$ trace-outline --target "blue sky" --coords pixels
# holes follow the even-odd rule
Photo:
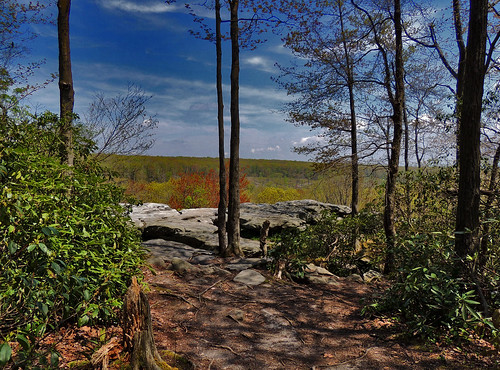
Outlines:
[[[75,112],[83,116],[95,93],[101,92],[110,97],[126,92],[129,83],[137,84],[153,97],[148,104],[149,113],[156,114],[159,124],[156,133],[156,144],[147,154],[165,156],[217,156],[217,113],[215,83],[215,46],[209,42],[197,39],[189,34],[189,29],[197,28],[192,19],[187,13],[182,3],[166,6],[162,0],[79,0],[72,2],[71,15],[71,49],[75,95]],[[279,37],[271,36],[271,40],[252,51],[244,49],[241,54],[241,80],[240,93],[241,143],[240,156],[246,158],[283,159],[306,160],[305,156],[299,156],[291,151],[294,143],[304,142],[311,134],[307,128],[299,128],[285,121],[285,115],[281,110],[289,98],[270,78],[279,73],[274,63],[288,64],[292,56],[281,45]],[[33,45],[32,57],[45,58],[46,62],[36,75],[40,81],[57,70],[57,31],[54,25],[37,26],[38,37]],[[39,111],[48,109],[58,113],[58,88],[56,81],[30,98],[29,104]],[[224,49],[224,76],[226,140],[229,136],[229,86],[230,56],[228,42]]]

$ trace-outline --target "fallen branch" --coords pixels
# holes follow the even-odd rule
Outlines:
[[[100,348],[92,355],[91,359],[91,363],[94,369],[108,370],[109,362],[109,353],[112,349],[118,345],[118,339],[114,336],[109,342]]]

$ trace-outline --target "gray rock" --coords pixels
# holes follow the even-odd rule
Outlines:
[[[152,203],[146,203],[140,206],[133,206],[130,216],[135,225],[142,230],[143,240],[156,239],[161,239],[183,243],[195,248],[200,248],[208,250],[217,250],[218,246],[217,225],[217,208],[186,209],[179,212],[164,204]],[[340,217],[350,213],[349,207],[336,205],[309,200],[298,200],[300,201],[281,202],[274,204],[259,204],[245,203],[241,204],[241,216],[240,223],[243,236],[252,237],[259,237],[261,225],[266,220],[270,220],[270,232],[274,232],[288,228],[301,228],[310,223],[315,223],[321,216],[322,211],[326,210],[336,212]],[[259,255],[260,249],[259,241],[241,238],[241,247],[246,255],[255,256]]]
[[[337,278],[333,275],[334,276],[324,275],[319,275],[316,274],[312,275],[306,275],[306,280],[310,283],[321,284],[325,284],[336,285],[339,283],[338,282]]]
[[[316,274],[333,276],[335,275],[326,269],[315,265],[311,263],[310,263],[306,265],[306,267],[305,272],[311,274]]]
[[[323,211],[331,211],[342,217],[351,213],[351,209],[346,206],[342,206],[319,202],[314,200],[298,200],[294,201],[279,202],[275,204],[265,204],[243,203],[240,208],[241,213],[240,220],[242,233],[254,236],[259,236],[260,228],[265,220],[270,220],[270,233],[275,233],[288,228],[301,228],[308,224],[314,224],[320,219]]]
[[[151,256],[147,258],[146,263],[147,263],[153,267],[156,268],[164,268],[166,267],[166,263],[164,259],[162,257],[154,255],[151,255]]]
[[[170,269],[176,272],[182,273],[194,270],[194,266],[189,263],[186,261],[176,257],[171,260],[171,265],[169,269]]]
[[[169,260],[175,257],[190,261],[197,264],[203,263],[214,258],[216,256],[211,252],[206,250],[194,248],[185,244],[173,241],[169,241],[162,239],[154,239],[143,242],[145,249],[153,256],[164,258]]]
[[[230,271],[241,271],[249,269],[253,267],[252,264],[238,263],[234,264],[227,264],[225,268]]]
[[[235,271],[240,271],[256,267],[265,267],[271,260],[267,258],[241,258],[230,261],[226,266],[227,271],[228,270]]]
[[[254,286],[259,285],[265,282],[266,278],[262,275],[256,271],[251,269],[247,269],[247,270],[242,271],[235,276],[233,280],[237,282],[251,286]]]
[[[369,271],[363,274],[363,279],[366,283],[370,283],[376,280],[379,281],[382,279],[382,274],[379,272],[373,270],[369,270]]]
[[[146,225],[152,222],[156,222],[157,220],[167,218],[178,215],[179,212],[165,204],[157,203],[145,203],[139,206],[132,206],[132,212],[130,213],[130,217],[132,221],[138,228],[142,228]]]
[[[346,277],[345,280],[350,281],[361,283],[365,282],[364,281],[360,274],[353,274]]]

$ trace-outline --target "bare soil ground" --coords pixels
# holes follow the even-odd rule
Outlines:
[[[264,284],[254,287],[245,286],[232,280],[236,273],[224,270],[224,260],[213,261],[220,267],[181,275],[168,270],[146,271],[144,275],[152,290],[148,293],[156,345],[166,360],[166,350],[180,354],[186,362],[170,358],[169,364],[182,369],[326,369],[499,369],[500,359],[498,350],[484,340],[473,338],[461,345],[427,344],[402,338],[400,327],[388,320],[363,317],[361,311],[364,302],[369,301],[386,287],[384,283],[366,284],[340,279],[336,285],[299,284],[277,279],[264,270],[258,270],[268,278]],[[89,362],[92,354],[106,342],[112,342],[108,354],[111,369],[121,369],[127,361],[121,346],[121,329],[117,327],[108,328],[90,327],[68,327],[46,337],[44,346],[54,348],[61,354],[60,368],[93,369]]]
[[[267,276],[267,282],[253,288],[231,281],[235,274],[219,269],[210,274],[188,273],[182,276],[163,269],[155,275],[146,273],[147,280],[153,289],[149,294],[156,342],[159,350],[170,350],[182,354],[198,369],[463,369],[498,368],[499,356],[492,346],[482,340],[475,340],[460,349],[453,346],[428,345],[404,341],[400,336],[401,330],[389,321],[361,316],[362,300],[369,300],[384,289],[384,284],[368,285],[340,279],[337,285],[305,285],[275,279],[265,271],[258,270]]]

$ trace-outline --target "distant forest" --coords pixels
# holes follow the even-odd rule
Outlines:
[[[299,199],[311,199],[338,204],[349,205],[351,193],[350,172],[349,167],[339,164],[335,167],[320,171],[316,170],[314,163],[302,161],[250,159],[241,159],[242,172],[248,182],[245,191],[248,201],[260,203],[271,203]],[[172,182],[184,175],[205,174],[218,170],[218,159],[205,157],[170,157],[135,155],[115,155],[108,157],[103,164],[113,173],[115,181],[127,189],[127,194],[131,195],[144,202],[153,202],[168,203],[173,193]],[[373,200],[377,195],[377,186],[383,182],[385,171],[374,166],[365,165],[361,167],[360,175],[362,187],[361,192],[361,201],[363,205]],[[211,182],[207,178],[204,182]]]

